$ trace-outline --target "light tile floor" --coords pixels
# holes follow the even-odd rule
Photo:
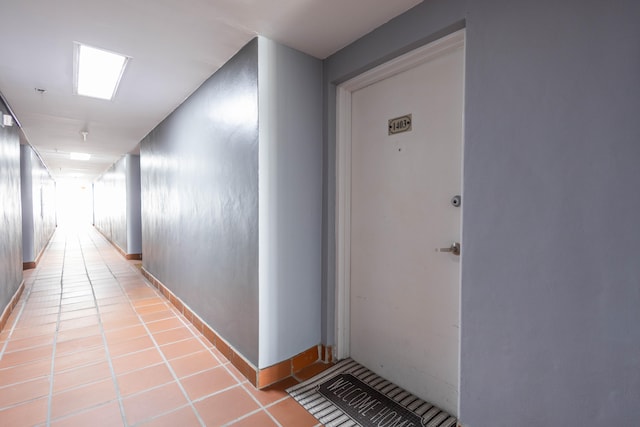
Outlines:
[[[77,230],[57,230],[38,267],[25,273],[25,290],[0,337],[0,426],[223,426],[319,426],[318,422],[284,392],[285,388],[310,377],[324,367],[315,366],[267,390],[258,391],[154,288],[146,282],[133,262],[127,261],[92,227]]]

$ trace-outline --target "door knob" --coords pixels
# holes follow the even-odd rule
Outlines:
[[[461,251],[461,246],[459,242],[454,242],[450,247],[446,248],[441,248],[440,247],[439,252],[448,252],[453,254],[459,256]]]

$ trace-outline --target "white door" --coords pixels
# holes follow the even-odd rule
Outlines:
[[[431,57],[424,63],[355,91],[351,95],[351,149],[350,356],[389,380],[455,415],[458,409],[460,256],[436,250],[461,241],[461,207],[453,206],[452,197],[461,195],[462,181],[464,48],[461,44]],[[411,127],[408,131],[390,135],[388,120],[409,115]],[[394,122],[401,129],[410,123],[406,120]]]

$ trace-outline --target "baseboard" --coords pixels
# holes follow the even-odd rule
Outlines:
[[[4,329],[9,318],[16,306],[25,288],[25,283],[23,279],[18,288],[11,299],[8,305],[4,309],[0,318],[0,332]]]
[[[35,261],[31,261],[33,262],[23,262],[23,271],[26,270],[35,269],[37,266],[37,262]]]
[[[330,346],[321,345],[321,358],[320,360],[325,363],[332,363],[335,361],[333,355],[333,348],[334,347]]]
[[[117,243],[113,241],[104,233],[97,227],[94,225],[95,230],[96,230],[127,260],[142,260],[142,254],[140,253],[134,253],[132,254],[128,253],[120,247]]]
[[[258,370],[258,383],[257,388],[261,389],[290,377],[307,367],[321,361],[321,345],[317,345],[308,349],[289,359],[287,359],[275,365]]]
[[[48,245],[52,238],[55,233],[55,228],[54,231],[49,237],[47,241],[43,246],[40,252],[36,258],[35,261],[27,262],[23,262],[23,270],[35,269],[39,263]],[[56,228],[57,230],[57,225]]]
[[[166,297],[176,309],[182,313],[188,321],[242,373],[254,387],[261,389],[287,378],[317,362],[326,360],[323,355],[328,351],[331,355],[331,348],[320,345],[314,346],[289,359],[272,366],[260,369],[248,361],[214,330],[176,296],[161,282],[150,273],[142,266],[141,271],[144,277]]]

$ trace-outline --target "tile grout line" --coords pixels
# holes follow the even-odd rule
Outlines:
[[[141,323],[167,367],[186,400],[193,411],[202,427],[206,427],[206,425],[183,386],[173,368],[160,348],[157,342],[148,328],[146,322],[141,317],[135,308],[129,296],[121,285],[120,280],[116,277],[111,268],[105,261],[95,241],[90,237],[89,237],[97,251],[100,257],[103,261],[116,280],[116,281],[121,289],[127,296],[128,303],[135,313],[137,318]]]
[[[275,422],[278,427],[283,427],[267,409],[268,408],[288,398],[287,396],[265,407],[246,387],[244,378],[238,379],[234,372],[226,366],[230,364],[233,366],[229,360],[225,363],[212,351],[210,347],[205,344],[201,337],[201,332],[197,335],[191,331],[195,338],[197,340],[204,346],[206,351],[215,358],[226,371],[234,378],[238,384],[228,388],[195,400],[200,401],[220,393],[239,386],[258,404],[259,408],[232,421],[224,425],[231,425],[258,412],[263,411]],[[188,325],[186,319],[182,313],[178,312],[176,317],[185,327],[194,326],[189,321]],[[142,276],[148,287],[149,286],[155,290],[155,288],[151,286],[144,276]],[[164,295],[159,295],[165,299]],[[198,373],[192,374],[197,375]]]
[[[6,351],[6,350],[15,330],[17,325],[21,319],[26,306],[26,304],[30,296],[32,291],[33,285],[29,287],[27,294],[20,298],[22,301],[21,306],[11,327],[9,333],[5,342],[0,351],[0,360],[2,360]]]
[[[25,288],[21,297],[18,301],[20,302],[20,308],[12,325],[6,340],[0,351],[0,360],[2,360],[6,351],[6,350],[15,330],[17,325],[21,319],[25,309],[27,303],[30,297],[34,287],[40,271],[40,266],[37,266],[35,271],[31,274],[34,276],[31,284],[27,290],[27,285],[26,280],[24,284]],[[44,251],[49,249],[53,236],[52,237],[43,250]],[[44,261],[45,257],[43,256],[41,263]]]
[[[266,406],[263,405],[247,388],[242,378],[238,379],[236,375],[226,366],[229,364],[233,365],[227,358],[227,363],[223,363],[220,359],[204,342],[201,337],[200,331],[198,335],[194,334],[195,338],[199,341],[214,358],[219,361],[222,367],[237,381],[239,386],[243,388],[246,393],[259,405],[259,409],[236,419],[224,425],[230,425],[239,421],[245,418],[249,415],[252,415],[262,410],[275,422],[278,427],[282,427],[279,421],[266,409],[287,399],[289,396],[284,397]],[[179,316],[175,316],[183,323],[184,327],[188,327],[186,319],[182,314]],[[190,325],[194,325],[190,323]]]
[[[198,331],[197,335],[191,331],[195,338],[197,340],[204,346],[206,351],[214,357],[220,364],[236,381],[241,388],[258,404],[259,408],[232,421],[224,425],[231,425],[260,411],[264,411],[278,427],[283,427],[279,422],[267,409],[289,398],[289,396],[286,396],[265,406],[248,390],[245,384],[246,380],[243,376],[240,380],[236,375],[227,365],[234,365],[227,359],[226,363],[221,360],[203,340],[201,332]],[[194,326],[193,324],[187,321],[183,314],[178,311],[176,317],[185,327]],[[155,287],[154,288],[142,274],[141,275],[147,285],[152,289],[158,293]],[[196,402],[203,400],[219,393],[220,391],[196,400]],[[225,391],[237,387],[235,386],[222,390]],[[160,293],[160,296],[166,300],[166,297]],[[198,373],[192,374],[197,375]]]
[[[193,405],[193,402],[199,402],[211,397],[240,386],[258,406],[258,408],[235,419],[223,425],[228,426],[232,425],[263,410],[271,420],[279,427],[283,427],[281,423],[267,410],[291,397],[287,395],[264,406],[248,389],[246,384],[249,384],[244,377],[238,377],[227,365],[233,366],[229,360],[225,358],[226,362],[222,361],[203,340],[202,333],[195,334],[193,330],[189,329],[195,339],[201,343],[207,352],[215,358],[219,363],[219,367],[223,367],[235,380],[237,384],[191,401],[175,372],[162,352],[158,344],[147,326],[147,321],[141,318],[132,302],[130,297],[127,294],[127,300],[145,329],[177,383],[202,424],[204,426],[199,413]],[[153,290],[157,296],[168,302],[167,298],[148,282],[148,281],[138,270],[131,266],[128,266],[139,275],[147,287]],[[172,304],[168,304],[175,317],[186,327],[193,326]],[[104,260],[94,239],[90,237],[100,256]],[[121,289],[124,291],[117,277],[114,275]],[[195,373],[189,376],[194,376],[201,373]],[[174,411],[169,411],[161,416]],[[107,268],[111,271],[111,269],[107,264]],[[103,235],[98,237],[104,239]],[[161,319],[157,321],[166,320],[167,319]]]
[[[62,304],[64,285],[64,274],[66,261],[67,247],[67,242],[65,238],[65,242],[62,257],[62,268],[60,274],[60,292],[58,310],[58,314],[54,333],[50,376],[50,385],[48,399],[47,409],[46,426],[48,427],[51,425],[52,405],[54,385],[55,365],[56,350],[58,334],[60,326],[62,311]]]
[[[86,274],[89,281],[98,319],[98,324],[110,371],[113,384],[115,388],[116,395],[123,424],[123,426],[127,426],[126,416],[124,408],[123,401],[120,391],[115,370],[113,366],[111,355],[109,350],[101,314],[94,287],[87,268],[85,255],[81,240],[78,238],[80,250]],[[109,268],[111,274],[115,279],[115,277]]]
[[[245,414],[227,423],[223,424],[223,426],[221,427],[226,427],[231,426],[243,420],[261,412],[266,412],[268,415],[268,412],[263,407],[259,407],[259,408]],[[281,426],[278,422],[274,420],[278,426],[282,427]]]

